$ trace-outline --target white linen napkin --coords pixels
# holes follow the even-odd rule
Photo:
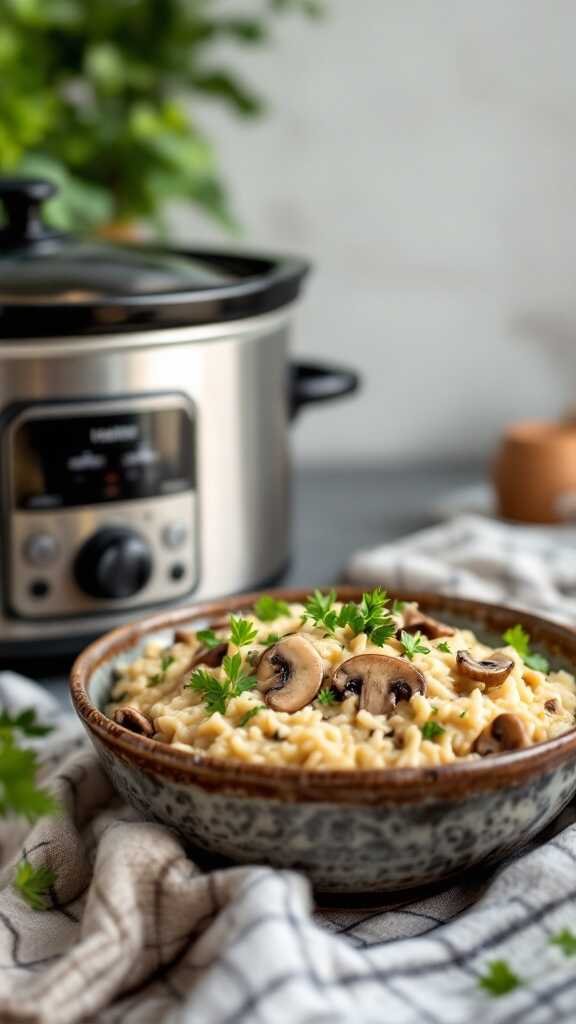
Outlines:
[[[576,529],[572,527],[521,526],[489,519],[469,514],[409,536],[353,555],[346,568],[346,577],[353,582],[381,584],[391,589],[431,591],[504,604],[542,613],[561,622],[576,624]]]

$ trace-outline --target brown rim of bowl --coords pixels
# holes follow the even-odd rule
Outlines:
[[[96,708],[89,696],[89,684],[93,672],[104,663],[130,649],[149,634],[199,620],[210,620],[227,613],[249,610],[262,593],[268,593],[288,602],[301,602],[310,592],[309,588],[275,588],[165,611],[117,628],[92,643],[78,656],[71,670],[70,691],[75,710],[88,729],[117,753],[181,782],[195,782],[207,789],[245,790],[255,795],[268,795],[280,790],[285,798],[310,800],[343,799],[350,802],[362,793],[361,802],[400,801],[422,797],[424,789],[434,796],[464,796],[470,791],[491,790],[508,785],[518,785],[576,756],[576,729],[522,750],[469,762],[465,761],[436,767],[404,768],[306,770],[298,767],[258,765],[222,761],[183,751],[133,733],[118,725]],[[390,597],[418,602],[426,611],[459,616],[476,621],[480,628],[500,634],[511,625],[519,622],[528,631],[535,646],[544,646],[547,653],[576,661],[576,632],[526,612],[473,600],[428,593],[392,591]],[[368,587],[345,585],[333,587],[341,600],[357,600]]]

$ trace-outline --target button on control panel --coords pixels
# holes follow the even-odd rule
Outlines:
[[[187,537],[187,524],[183,521],[174,521],[167,524],[162,531],[162,539],[165,546],[171,550],[175,550],[181,547],[184,543]]]
[[[23,553],[26,560],[31,566],[41,567],[49,565],[57,559],[59,552],[59,545],[56,539],[52,534],[44,532],[36,532],[28,535],[24,542],[23,549]]]

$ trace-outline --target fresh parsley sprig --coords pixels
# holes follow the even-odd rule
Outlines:
[[[20,748],[16,743],[13,733],[5,727],[0,733],[0,817],[10,814],[21,816],[33,821],[44,815],[54,813],[58,808],[56,801],[47,791],[36,784],[36,776],[38,767],[36,755],[33,750]]]
[[[252,622],[248,619],[230,616],[230,640],[236,647],[240,648],[253,642],[257,636],[257,631]]]
[[[422,642],[425,639],[419,631],[412,634],[402,629],[400,640],[403,648],[403,652],[407,658],[412,661],[416,653],[426,654],[430,652],[430,648],[425,646]]]
[[[549,939],[551,945],[558,946],[562,951],[566,957],[571,957],[576,955],[576,936],[571,929],[565,928],[558,932]]]
[[[451,654],[452,652],[449,645],[446,641],[441,641],[436,645],[436,649],[444,653]]]
[[[217,636],[215,632],[211,629],[197,631],[196,636],[202,646],[210,650],[218,646],[224,642],[222,638]]]
[[[355,636],[365,632],[376,646],[383,646],[396,630],[396,624],[388,609],[389,600],[385,591],[377,587],[373,591],[364,593],[360,602],[346,602],[338,612],[333,606],[337,598],[336,591],[332,590],[327,594],[323,594],[317,589],[305,604],[306,617],[312,620],[317,627],[325,629],[330,634],[338,627],[349,627]]]
[[[281,638],[279,634],[275,633],[271,633],[260,642],[266,647],[271,646],[279,642]]]
[[[311,597],[310,595],[305,603],[305,617],[311,620],[317,628],[322,628],[332,634],[338,624],[338,613],[333,607],[337,597],[336,590],[331,590],[327,595],[316,589]]]
[[[224,679],[221,681],[208,671],[200,667],[194,670],[186,686],[201,694],[206,705],[206,709],[209,715],[216,713],[225,714],[230,701],[247,690],[253,689],[256,685],[256,676],[245,674],[242,668],[242,658],[240,653],[225,656],[222,665]]]
[[[502,637],[506,644],[513,647],[527,666],[535,670],[545,673],[549,672],[549,663],[547,659],[541,655],[530,651],[530,637],[520,624],[518,624],[506,630]]]
[[[37,721],[36,713],[35,709],[27,709],[16,715],[11,715],[4,708],[0,712],[0,734],[12,733],[13,730],[17,730],[27,737],[42,737],[47,735],[54,730],[52,725],[43,725]]]
[[[263,622],[271,622],[283,615],[290,615],[290,610],[289,606],[286,602],[277,599],[270,595],[264,595],[257,600],[254,606],[254,612],[257,618]]]
[[[335,703],[336,697],[333,691],[330,687],[323,687],[317,695],[316,700],[321,704],[325,706],[329,706]]]
[[[478,983],[480,987],[484,989],[493,997],[500,997],[507,994],[523,984],[522,979],[513,971],[505,960],[493,960],[487,965],[488,969],[486,973],[478,979]]]
[[[18,866],[14,880],[14,887],[19,894],[32,909],[39,910],[46,910],[49,905],[49,891],[56,879],[55,871],[44,865],[35,867],[25,858]]]

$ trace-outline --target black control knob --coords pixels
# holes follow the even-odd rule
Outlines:
[[[34,246],[46,240],[62,237],[61,233],[50,228],[44,224],[41,214],[41,205],[57,193],[57,189],[51,182],[41,179],[0,177],[0,200],[4,209],[4,224],[0,229],[0,244],[4,247]]]
[[[152,558],[149,546],[145,539],[135,531],[127,527],[117,526],[103,527],[83,545],[76,558],[74,566],[74,573],[78,586],[88,595],[99,598],[116,599],[127,599],[138,593],[148,582],[152,569]]]

